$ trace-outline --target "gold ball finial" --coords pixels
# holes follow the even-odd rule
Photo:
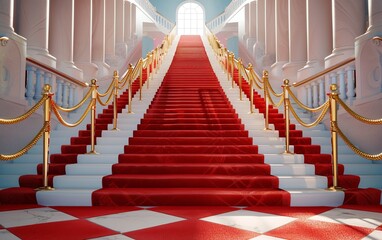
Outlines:
[[[337,90],[337,85],[336,84],[332,84],[330,85],[330,89],[332,92],[336,92]]]
[[[96,85],[97,80],[95,79],[91,79],[91,85]]]
[[[263,75],[264,77],[268,77],[268,75],[269,75],[267,70],[263,70]]]
[[[289,81],[290,82],[288,79],[284,79],[283,81],[284,85],[289,85]]]
[[[118,71],[116,70],[113,72],[113,76],[118,76]]]
[[[248,65],[249,70],[250,69],[254,68],[253,67],[253,66],[250,62]]]
[[[43,91],[46,93],[50,92],[51,88],[52,87],[48,84],[45,84],[43,88]]]

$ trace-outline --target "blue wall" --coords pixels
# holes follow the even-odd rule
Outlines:
[[[232,37],[228,39],[227,40],[227,48],[229,51],[234,53],[235,54],[235,58],[241,57],[239,55],[239,50],[238,43],[239,45],[239,40],[237,36],[233,36],[235,37]]]
[[[149,0],[159,13],[174,23],[176,22],[176,11],[178,6],[183,2],[186,0]],[[223,13],[228,4],[232,1],[230,0],[198,0],[197,2],[201,4],[204,7],[205,11],[205,16],[206,22],[208,22],[216,17],[222,13]]]

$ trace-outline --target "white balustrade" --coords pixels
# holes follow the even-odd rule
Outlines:
[[[308,107],[316,107],[320,106],[325,103],[327,97],[327,93],[329,93],[329,86],[332,84],[337,84],[339,93],[339,97],[349,105],[351,105],[355,99],[355,85],[356,87],[355,78],[355,63],[351,62],[335,71],[331,72],[324,76],[312,81],[308,84],[303,85],[305,89],[306,103]],[[327,81],[324,80],[327,79]]]
[[[26,70],[25,98],[30,106],[34,105],[36,103],[41,99],[43,91],[44,84],[49,84],[52,88],[52,93],[54,93],[54,98],[57,105],[68,108],[73,106],[77,103],[76,100],[80,99],[81,96],[77,96],[77,92],[76,89],[78,85],[69,80],[56,75],[49,71],[39,67],[32,64],[27,63]]]

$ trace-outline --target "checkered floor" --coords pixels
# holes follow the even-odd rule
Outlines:
[[[276,207],[247,207],[243,208],[229,207],[151,207],[147,208],[137,207],[54,207],[32,206],[0,206],[0,240],[12,239],[71,239],[79,239],[152,240],[179,240],[228,240],[243,239],[260,240],[293,239],[382,239],[382,206],[346,206],[335,208],[328,207],[300,208]]]

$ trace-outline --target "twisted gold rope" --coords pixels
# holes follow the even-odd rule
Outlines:
[[[289,103],[290,109],[295,118],[302,126],[310,128],[316,126],[321,122],[327,112],[328,112],[330,105],[328,100],[324,105],[323,103],[323,107],[322,111],[318,117],[314,122],[310,123],[305,123],[298,115],[295,111],[292,105],[290,104]]]
[[[0,124],[14,124],[22,121],[26,119],[30,116],[35,112],[36,112],[38,108],[42,106],[45,101],[49,96],[45,95],[43,95],[43,96],[32,108],[22,115],[18,117],[10,119],[0,119]]]
[[[0,160],[4,161],[8,161],[13,160],[23,155],[33,147],[38,141],[42,136],[46,130],[47,129],[49,128],[50,124],[50,122],[45,122],[43,126],[36,136],[22,149],[19,151],[13,154],[0,154]]]
[[[60,123],[67,127],[75,127],[79,125],[85,118],[87,114],[88,114],[96,100],[94,99],[92,99],[86,109],[84,113],[77,122],[73,123],[69,123],[64,120],[62,116],[59,112],[57,106],[58,106],[53,100],[52,103],[52,107],[53,111],[55,114]]]

